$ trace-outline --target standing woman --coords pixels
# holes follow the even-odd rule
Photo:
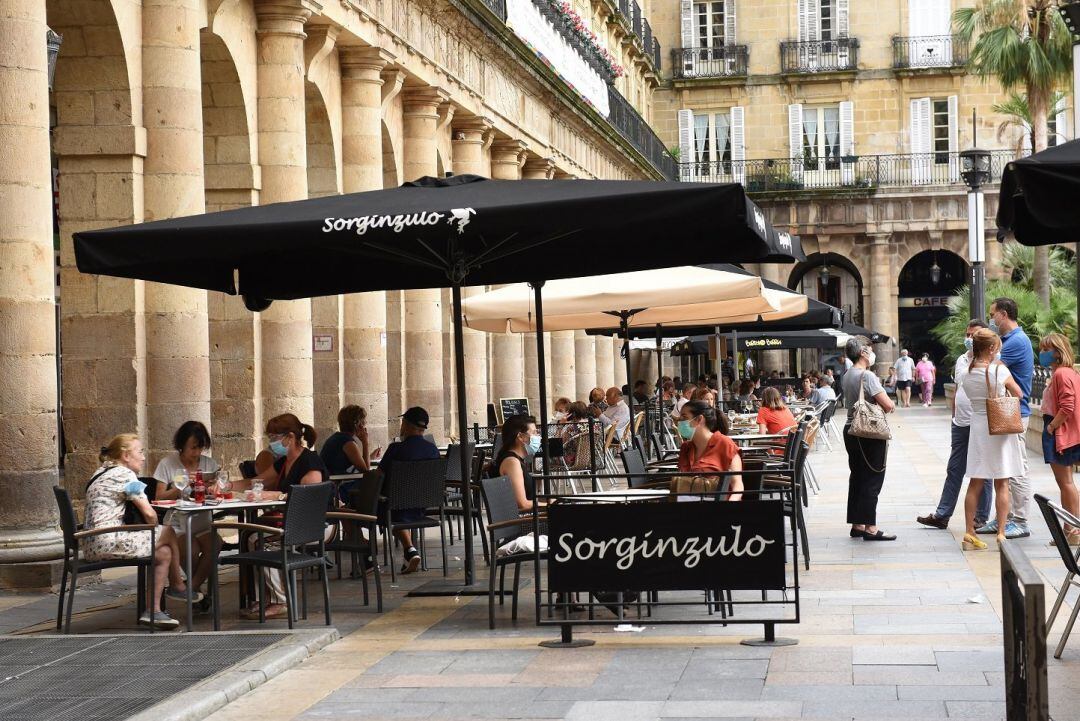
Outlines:
[[[887,440],[854,437],[850,432],[852,414],[849,413],[843,434],[850,472],[847,511],[847,522],[851,524],[850,537],[872,541],[896,541],[896,536],[885,533],[876,526],[876,511],[880,492],[884,481],[887,458]],[[870,369],[876,361],[876,356],[866,336],[856,336],[848,340],[845,350],[845,357],[852,365],[841,378],[843,394],[850,407],[862,396],[867,402],[877,404],[886,413],[892,412],[894,407],[876,374]]]
[[[1016,397],[1022,397],[1022,392],[1006,366],[993,358],[1001,347],[1001,340],[997,333],[986,328],[979,328],[972,336],[972,359],[968,372],[961,381],[961,386],[972,407],[966,472],[970,479],[965,498],[965,512],[966,532],[961,545],[964,550],[986,550],[987,544],[976,537],[975,512],[986,480],[994,481],[997,539],[999,543],[1005,538],[1006,523],[1010,508],[1009,479],[1022,473],[1024,464],[1020,446],[1023,440],[1016,435],[990,435],[986,406],[987,398],[1004,396],[1006,391]]]
[[[1053,333],[1042,338],[1039,345],[1039,365],[1052,368],[1053,374],[1044,392],[1042,404],[1044,427],[1042,438],[1044,461],[1050,465],[1060,491],[1062,506],[1073,515],[1080,516],[1080,495],[1074,483],[1072,466],[1080,462],[1080,376],[1073,367],[1074,360],[1069,341],[1061,334]],[[1080,529],[1067,527],[1066,531],[1070,546],[1080,545]]]
[[[921,389],[922,403],[924,407],[931,407],[934,389],[936,381],[936,368],[928,354],[924,353],[921,358],[915,369],[921,385]]]

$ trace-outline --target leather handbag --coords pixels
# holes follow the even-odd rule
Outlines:
[[[994,385],[992,389],[989,377],[989,369],[993,363],[987,366],[985,373],[988,397],[985,402],[989,433],[991,435],[1010,435],[1019,434],[1023,432],[1020,404],[1020,398],[1010,395],[1007,389],[1005,395],[997,396],[997,373],[995,372]]]
[[[864,376],[867,371],[863,371],[863,375],[859,379],[859,395],[857,400],[852,406],[850,413],[851,420],[849,430],[850,435],[861,438],[881,440],[891,440],[891,432],[883,410],[878,404],[865,400],[864,383]]]

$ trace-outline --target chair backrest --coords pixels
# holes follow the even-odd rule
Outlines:
[[[478,483],[482,477],[486,462],[486,454],[484,449],[477,449],[473,454],[471,474],[471,479],[473,483]]]
[[[1070,545],[1062,524],[1063,521],[1076,528],[1080,528],[1080,520],[1057,504],[1040,494],[1035,494],[1034,498],[1038,505],[1050,532],[1056,548],[1067,570],[1074,574],[1080,574],[1080,567]]]
[[[509,478],[505,476],[498,476],[493,478],[483,479],[481,484],[486,516],[489,524],[494,524],[504,521],[521,518],[519,512],[512,484]],[[496,548],[512,540],[528,533],[527,524],[520,524],[494,530],[494,544]]]
[[[501,431],[496,431],[492,437],[491,457],[493,458],[498,455],[501,450],[502,442],[502,436]]]
[[[239,471],[242,478],[246,479],[255,477],[257,473],[254,460],[244,460],[239,463]]]
[[[53,489],[59,512],[60,522],[66,550],[73,551],[77,549],[77,544],[74,535],[77,531],[77,517],[68,491],[59,486],[54,486]]]
[[[155,500],[158,482],[156,478],[150,477],[139,477],[139,480],[143,482],[146,486],[144,493],[151,502]]]
[[[614,442],[617,426],[614,424],[610,424],[607,428],[604,435],[604,448],[609,449]]]
[[[290,487],[286,504],[284,528],[282,543],[286,546],[297,546],[321,542],[324,538],[326,515],[334,490],[334,484],[329,481],[315,484],[299,484]]]
[[[645,485],[648,481],[646,468],[641,450],[637,448],[623,449],[620,454],[625,470],[628,476],[628,487],[633,489]]]
[[[474,444],[470,443],[463,444],[450,444],[447,449],[446,458],[446,481],[462,481],[461,474],[461,458],[463,450],[466,456],[469,460],[469,468],[472,469],[472,460],[474,449]]]
[[[377,516],[379,500],[381,493],[384,479],[383,474],[376,470],[364,472],[361,479],[355,482],[348,495],[350,508],[359,513]]]
[[[447,462],[446,458],[414,461],[395,461],[384,481],[384,490],[389,510],[397,510],[438,507],[444,503]]]

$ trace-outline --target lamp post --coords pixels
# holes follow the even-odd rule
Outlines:
[[[47,44],[47,65],[48,87],[52,91],[54,82],[56,64],[57,58],[62,41],[63,36],[48,28],[46,40]]]
[[[968,225],[969,259],[972,269],[970,305],[970,317],[985,321],[985,205],[982,185],[990,181],[990,151],[972,148],[959,153],[961,164],[961,177],[968,186]]]

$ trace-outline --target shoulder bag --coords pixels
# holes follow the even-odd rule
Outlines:
[[[135,507],[130,499],[124,501],[123,525],[135,525],[144,522],[141,512]],[[109,466],[104,468],[94,475],[87,484],[86,489],[88,491],[93,483],[115,466]]]
[[[891,432],[883,410],[877,403],[865,400],[864,383],[865,373],[869,371],[864,371],[859,380],[859,395],[857,400],[852,406],[850,413],[851,420],[849,434],[856,437],[879,440],[891,440]]]
[[[1020,406],[1020,399],[1009,394],[1007,388],[1004,396],[997,396],[997,372],[995,376],[993,390],[990,385],[989,370],[994,363],[990,363],[985,370],[988,397],[985,402],[989,433],[991,435],[1011,435],[1023,433],[1023,429]]]

